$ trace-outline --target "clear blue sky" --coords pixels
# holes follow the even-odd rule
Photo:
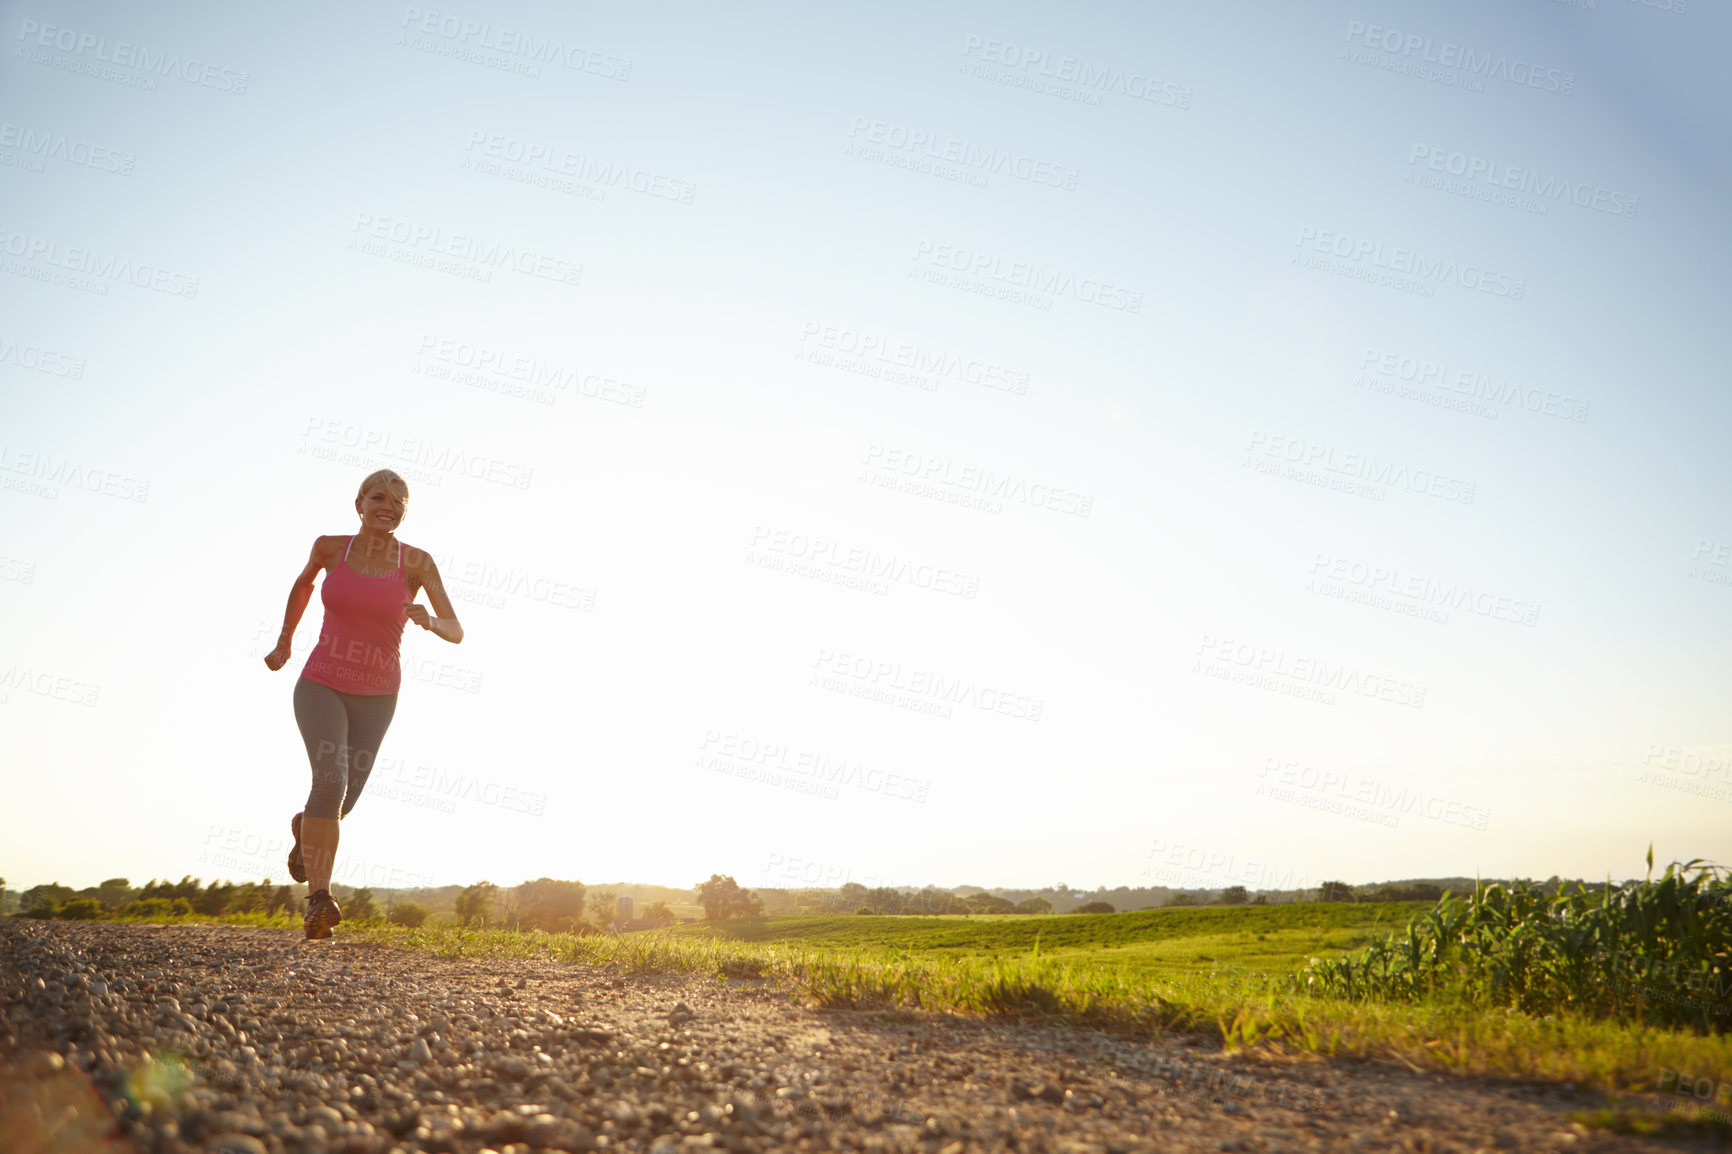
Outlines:
[[[351,531],[360,476],[391,464],[412,481],[404,541],[432,550],[459,600],[462,646],[407,630],[407,676],[379,769],[346,829],[337,881],[394,884],[558,877],[688,884],[719,870],[750,884],[869,882],[1095,886],[1457,874],[1635,876],[1650,840],[1658,859],[1727,856],[1732,800],[1727,344],[1726,10],[1696,1],[1680,12],[1627,0],[1368,3],[810,8],[802,5],[318,5],[285,10],[5,3],[0,81],[0,767],[0,872],[14,885],[183,874],[283,879],[282,839],[309,781],[289,695],[320,614],[315,599],[289,669],[261,664],[313,537]]]

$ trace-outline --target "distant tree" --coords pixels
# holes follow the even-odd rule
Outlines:
[[[501,887],[497,894],[493,911],[491,916],[494,926],[522,928],[520,893],[520,886]]]
[[[898,887],[884,886],[867,890],[866,902],[875,912],[885,915],[914,915],[965,914],[969,912],[967,905],[952,893],[929,886],[915,893],[908,893]]]
[[[363,921],[373,920],[379,918],[379,911],[374,893],[370,887],[361,887],[353,892],[347,900],[344,915],[346,920]]]
[[[1223,888],[1217,899],[1217,903],[1223,905],[1242,905],[1248,903],[1248,893],[1246,887],[1238,885]]]
[[[185,899],[189,904],[194,903],[202,892],[201,880],[187,875],[179,883],[151,880],[139,893],[140,900],[156,897]]]
[[[669,919],[674,919],[675,915],[664,901],[657,901],[650,903],[642,913],[641,917],[646,920]]]
[[[1031,897],[1015,904],[1014,908],[1016,913],[1037,915],[1044,914],[1050,914],[1052,910],[1052,903],[1044,897]]]
[[[1169,907],[1183,907],[1196,906],[1200,904],[1196,895],[1185,891],[1179,891],[1172,894],[1164,904]]]
[[[196,912],[211,916],[221,915],[235,894],[237,888],[233,883],[213,881],[197,896],[189,900]]]
[[[619,893],[613,890],[591,891],[588,901],[591,919],[599,927],[605,930],[613,926],[617,918]]]
[[[1258,892],[1249,904],[1261,906],[1269,904],[1267,893]]]
[[[72,888],[53,883],[32,886],[21,894],[21,907],[26,916],[39,918],[52,917],[61,904],[76,896]]]
[[[966,914],[977,911],[974,899],[991,900],[991,895],[979,893],[968,899],[960,898],[950,891],[929,885],[914,894],[905,894],[900,890],[888,887],[872,891],[874,903],[879,905],[888,913],[916,914],[932,916],[950,914]]]
[[[1007,899],[983,892],[968,896],[964,901],[969,913],[1015,913],[1015,905]]]
[[[266,910],[268,914],[274,915],[283,910],[291,908],[293,899],[288,886],[284,885],[275,888],[266,902]]]
[[[227,914],[262,912],[270,893],[268,882],[263,884],[255,883],[245,883],[234,888],[224,902],[221,912]]]
[[[466,926],[486,926],[493,912],[493,906],[499,887],[487,880],[483,880],[463,889],[458,895],[455,902],[455,915],[460,924]]]
[[[1427,883],[1418,883],[1411,886],[1384,885],[1369,896],[1369,900],[1379,902],[1428,901],[1438,901],[1442,896],[1442,888],[1436,885]]]
[[[904,896],[901,890],[891,887],[873,887],[867,891],[867,904],[878,913],[888,916],[898,916],[906,912],[912,913],[917,911],[905,908]]]
[[[517,925],[552,932],[576,933],[587,931],[587,925],[583,917],[587,887],[579,881],[553,879],[545,877],[522,883],[514,889]]]
[[[1324,881],[1320,887],[1318,901],[1323,902],[1353,902],[1357,899],[1351,886],[1344,882],[1338,881]]]
[[[94,898],[73,898],[61,904],[54,917],[67,920],[94,920],[102,918],[108,911],[102,903]]]
[[[429,911],[418,903],[408,901],[393,905],[389,917],[391,923],[410,928],[416,928],[423,924],[429,915]]]
[[[706,920],[718,921],[739,917],[762,915],[763,901],[753,893],[740,887],[732,876],[713,874],[709,880],[698,884],[695,888],[696,900],[704,908]]]
[[[93,898],[101,903],[106,908],[112,910],[134,898],[138,891],[132,887],[127,878],[112,878],[103,881],[97,886],[80,892],[78,896]]]
[[[1110,902],[1100,901],[1092,901],[1075,908],[1070,912],[1081,914],[1110,914],[1115,912],[1114,906]]]

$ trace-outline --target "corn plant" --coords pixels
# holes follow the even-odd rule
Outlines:
[[[1404,931],[1365,947],[1358,955],[1336,960],[1316,960],[1293,980],[1299,990],[1334,997],[1415,1001],[1440,997],[1540,1014],[1566,1011],[1650,1025],[1688,1027],[1701,1033],[1724,1032],[1732,1022],[1732,882],[1721,867],[1697,860],[1669,865],[1658,879],[1652,877],[1651,849],[1649,879],[1592,892],[1577,884],[1553,895],[1526,883],[1477,885],[1469,898],[1447,894],[1437,907],[1411,920]]]

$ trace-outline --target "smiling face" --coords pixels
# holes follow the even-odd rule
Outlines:
[[[356,501],[356,508],[360,518],[362,527],[388,534],[394,532],[406,515],[406,507],[408,496],[406,486],[386,481],[379,481],[369,486]]]

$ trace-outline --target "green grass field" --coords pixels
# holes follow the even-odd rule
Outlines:
[[[981,960],[1025,956],[1136,978],[1187,977],[1231,972],[1245,976],[1294,973],[1312,957],[1335,957],[1401,928],[1433,903],[1346,903],[1156,909],[1123,914],[1036,916],[847,916],[755,918],[675,927],[675,936],[791,946],[817,951],[858,953],[878,959],[915,957]]]

